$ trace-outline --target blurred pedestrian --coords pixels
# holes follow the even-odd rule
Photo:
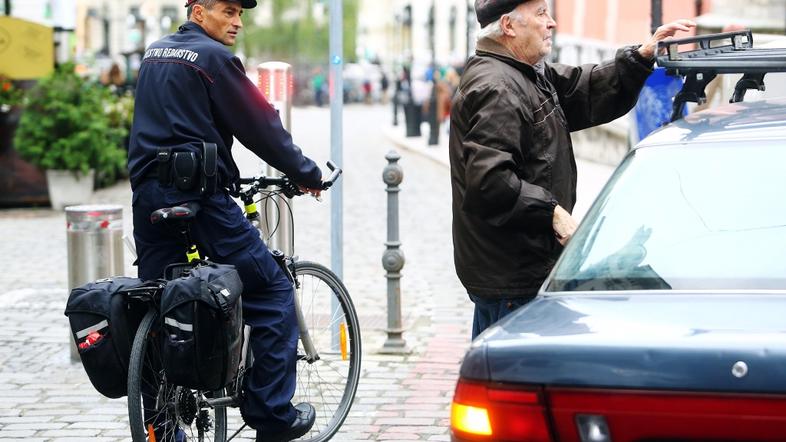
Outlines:
[[[381,72],[380,85],[381,96],[380,98],[382,104],[388,104],[388,97],[389,81],[388,77],[384,71]]]
[[[113,62],[109,69],[101,75],[100,81],[103,85],[109,87],[114,92],[121,95],[124,91],[125,79],[117,62]]]
[[[319,107],[323,106],[324,100],[325,85],[326,81],[325,76],[321,69],[317,69],[312,79],[312,86],[314,94],[315,100],[315,104]]]
[[[371,104],[372,102],[372,85],[370,80],[368,79],[364,79],[362,83],[362,87],[364,103],[367,104]]]
[[[441,71],[435,69],[432,74],[433,76],[433,82],[430,84],[436,94],[435,100],[436,104],[436,116],[437,124],[440,125],[449,119],[450,108],[451,106],[452,92],[449,84],[442,76]],[[423,110],[424,115],[429,115],[431,100],[424,100]]]
[[[632,108],[645,81],[652,71],[657,42],[680,31],[689,31],[696,24],[683,20],[661,26],[644,45],[621,48],[613,60],[597,65],[575,67],[545,62],[552,49],[551,35],[556,26],[546,0],[475,0],[476,16],[482,28],[479,33],[476,54],[469,60],[455,97],[451,114],[450,155],[453,208],[454,255],[457,273],[475,305],[472,338],[511,311],[533,299],[562,249],[574,233],[577,223],[570,214],[576,198],[576,166],[569,132],[608,122],[625,114]]]

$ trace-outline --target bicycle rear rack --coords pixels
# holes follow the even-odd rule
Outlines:
[[[730,100],[731,103],[742,102],[748,90],[765,91],[764,76],[771,72],[786,72],[786,48],[767,49],[763,48],[753,48],[753,36],[750,30],[706,35],[662,41],[658,43],[658,54],[665,48],[667,54],[656,57],[658,65],[665,68],[668,75],[685,77],[685,82],[681,91],[675,96],[671,121],[675,121],[682,117],[687,101],[702,104],[707,101],[705,91],[706,85],[719,74],[743,74],[742,78],[737,82],[734,93]],[[698,49],[679,52],[679,46],[688,45],[698,45]]]

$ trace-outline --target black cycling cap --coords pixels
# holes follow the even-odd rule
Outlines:
[[[223,0],[226,1],[232,1],[240,3],[242,8],[245,9],[249,9],[253,8],[257,6],[257,0]],[[198,0],[187,0],[185,7],[188,7],[195,3]]]

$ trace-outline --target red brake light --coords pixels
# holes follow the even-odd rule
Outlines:
[[[514,441],[547,442],[551,441],[541,390],[537,388],[524,388],[514,385],[472,382],[460,379],[457,385],[452,405],[451,416],[451,430],[454,441]]]

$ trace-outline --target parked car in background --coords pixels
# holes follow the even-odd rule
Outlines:
[[[344,100],[346,103],[369,102],[379,102],[381,94],[381,85],[382,71],[379,65],[363,61],[360,63],[349,63],[345,65],[343,73],[344,89]]]
[[[786,99],[750,103],[737,103],[693,114],[652,134],[627,155],[587,214],[535,300],[499,322],[476,339],[463,361],[452,407],[451,425],[453,441],[573,441],[577,442],[664,441],[786,441]]]

